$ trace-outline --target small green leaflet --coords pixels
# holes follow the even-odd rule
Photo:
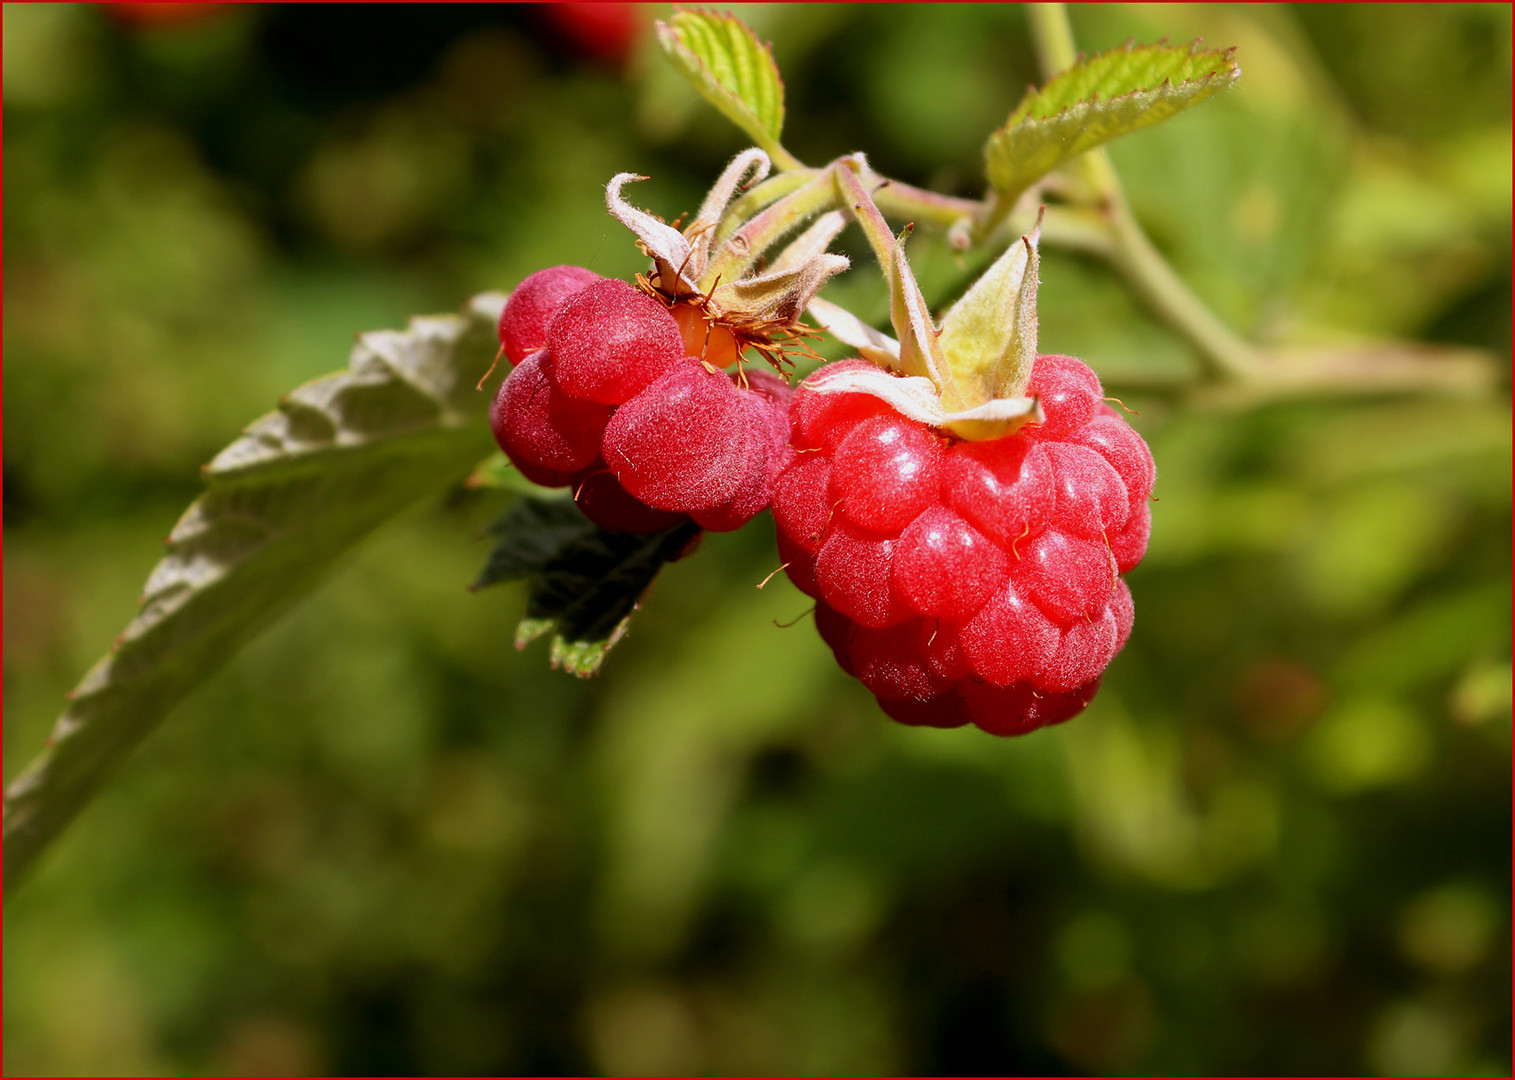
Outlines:
[[[1197,42],[1189,46],[1126,46],[1085,59],[1053,78],[1042,90],[1031,90],[1003,127],[990,136],[985,149],[988,179],[1004,200],[1013,201],[1034,182],[1077,155],[1119,136],[1160,122],[1229,87],[1240,75],[1233,50],[1203,50]]]
[[[528,579],[527,610],[517,630],[516,645],[520,649],[540,636],[552,635],[550,658],[552,665],[584,678],[597,672],[607,653],[625,633],[631,614],[663,565],[684,555],[701,532],[692,521],[657,535],[636,535],[604,531],[588,521],[568,497],[518,499],[488,530],[497,543],[472,588],[476,590],[504,580]]]
[[[675,67],[691,81],[702,95],[774,158],[789,158],[778,143],[784,120],[783,84],[769,47],[760,43],[752,30],[734,16],[679,10],[657,28],[660,45]]]

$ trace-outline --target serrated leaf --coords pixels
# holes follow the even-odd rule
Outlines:
[[[1197,42],[1189,46],[1129,46],[1083,59],[1039,90],[1031,90],[1003,127],[991,135],[984,150],[989,181],[1005,200],[1012,201],[1036,181],[1075,156],[1119,136],[1157,123],[1193,106],[1232,84],[1241,75],[1232,50],[1202,50]]]
[[[475,388],[497,353],[496,324],[505,296],[494,294],[478,297],[462,315],[414,318],[407,330],[361,334],[347,369],[308,383],[285,396],[277,411],[257,420],[203,470],[207,491],[189,507],[169,536],[166,554],[149,576],[138,615],[75,690],[45,749],[8,787],[4,808],[5,874],[13,884],[109,775],[182,697],[214,672],[279,612],[314,586],[341,555],[372,529],[430,492],[439,492],[467,475],[489,444],[485,418],[490,395]]]
[[[525,498],[510,507],[489,531],[499,539],[473,588],[513,579],[530,578],[526,611],[515,636],[518,649],[540,637],[552,634],[550,658],[553,665],[581,677],[595,674],[607,653],[620,639],[639,600],[664,564],[681,556],[701,531],[692,521],[661,534],[642,535],[608,532],[587,521],[570,499]]]
[[[733,16],[693,11],[676,11],[667,22],[657,24],[659,43],[675,67],[688,78],[709,102],[742,129],[756,144],[772,154],[780,150],[778,139],[784,123],[783,84],[769,47],[762,44],[750,28]]]

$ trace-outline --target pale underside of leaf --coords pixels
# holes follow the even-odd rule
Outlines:
[[[657,24],[659,42],[674,65],[693,83],[700,93],[760,146],[772,152],[777,146],[784,119],[783,85],[769,47],[763,45],[748,27],[733,16],[691,11],[676,11],[667,23]]]
[[[1202,50],[1195,46],[1132,46],[1089,57],[1052,79],[1044,89],[1030,92],[1004,126],[991,135],[985,147],[987,178],[1003,199],[1012,200],[1036,181],[1072,158],[1121,135],[1155,124],[1208,98],[1234,83],[1240,74],[1233,51]]]
[[[4,809],[5,872],[14,883],[113,771],[180,699],[207,678],[280,611],[315,586],[338,558],[375,527],[424,496],[464,478],[489,448],[485,418],[490,395],[475,388],[497,354],[495,326],[506,296],[488,293],[475,299],[461,316],[416,317],[407,330],[364,333],[355,346],[347,369],[306,384],[287,395],[277,410],[255,422],[203,470],[207,491],[186,510],[167,541],[167,553],[148,577],[139,614],[74,691],[43,752],[8,786]]]

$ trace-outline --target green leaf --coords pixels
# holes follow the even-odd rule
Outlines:
[[[479,575],[470,588],[477,590],[499,582],[529,577],[543,570],[562,549],[575,542],[581,542],[596,532],[596,526],[583,515],[571,498],[563,497],[530,497],[517,500],[486,530],[497,542]]]
[[[660,44],[674,66],[692,82],[702,95],[773,157],[789,159],[778,143],[784,120],[783,84],[769,47],[761,44],[752,30],[734,16],[690,11],[676,11],[667,22],[656,25]]]
[[[991,135],[984,150],[989,181],[1005,201],[1012,201],[1034,182],[1077,155],[1119,136],[1163,121],[1230,86],[1241,75],[1232,50],[1202,50],[1197,42],[1189,46],[1128,46],[1083,59],[1039,90],[1031,89],[1004,126]]]
[[[503,580],[529,578],[527,610],[515,636],[517,649],[540,637],[551,634],[551,664],[583,678],[597,673],[607,652],[623,637],[633,611],[663,565],[684,555],[701,531],[692,521],[660,534],[642,535],[608,532],[587,521],[570,499],[525,498],[512,505],[489,530],[499,540],[472,588],[478,589]]]
[[[463,315],[414,318],[407,330],[361,334],[346,369],[298,387],[204,468],[207,491],[188,508],[167,539],[167,553],[148,577],[138,615],[73,692],[42,753],[7,787],[4,814],[5,874],[13,884],[112,772],[180,699],[209,676],[288,605],[313,588],[337,559],[372,529],[429,493],[438,493],[467,475],[489,445],[485,418],[491,395],[476,388],[498,350],[495,325],[505,297],[491,293],[475,299]]]

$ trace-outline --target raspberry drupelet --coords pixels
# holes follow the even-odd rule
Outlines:
[[[885,400],[863,393],[818,393],[801,384],[793,397],[791,441],[798,454],[777,481],[772,502],[780,552],[794,584],[817,599],[816,626],[843,668],[864,682],[888,715],[905,724],[956,727],[970,722],[995,735],[1019,734],[1074,717],[1092,699],[1102,673],[1130,634],[1134,612],[1130,593],[1119,575],[1137,565],[1146,550],[1155,467],[1143,439],[1105,404],[1097,376],[1082,362],[1065,356],[1037,356],[1028,387],[1040,404],[1044,418],[1000,439],[970,442],[897,413]]]

